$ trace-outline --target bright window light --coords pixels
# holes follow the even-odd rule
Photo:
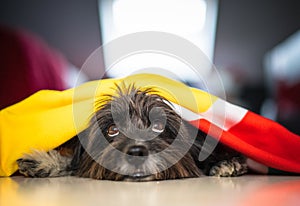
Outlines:
[[[214,50],[215,34],[217,18],[217,10],[218,0],[99,0],[100,17],[102,36],[102,40],[104,44],[112,40],[124,35],[141,31],[159,31],[171,33],[182,37],[190,41],[201,49],[211,61],[213,58]],[[122,62],[118,63],[108,70],[108,75],[112,77],[119,77],[130,74],[136,69],[156,67],[157,68],[164,68],[168,66],[172,67],[172,71],[181,76],[187,81],[191,81],[195,80],[195,75],[186,72],[186,68],[175,59],[168,57],[164,58],[160,55],[148,54],[140,55],[126,59]],[[104,60],[109,57],[109,53],[104,50]],[[152,61],[156,62],[155,66]]]
[[[196,33],[201,31],[204,26],[206,17],[206,2],[203,0],[182,0],[178,1],[170,0],[116,0],[113,4],[112,10],[114,24],[117,32],[123,33],[127,33],[139,31],[155,30],[179,33]]]

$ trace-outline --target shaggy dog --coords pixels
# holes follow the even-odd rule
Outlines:
[[[54,150],[48,151],[35,151],[30,154],[26,154],[17,161],[20,173],[30,177],[52,177],[72,175],[104,180],[131,181],[144,181],[199,177],[204,175],[228,177],[241,175],[247,172],[247,166],[242,155],[219,143],[211,137],[203,133],[186,122],[173,109],[172,104],[152,90],[139,90],[132,85],[127,87],[118,87],[116,96],[107,96],[100,102],[99,107],[91,119],[89,127],[84,131]],[[209,154],[208,158],[202,161],[199,160],[200,151]]]

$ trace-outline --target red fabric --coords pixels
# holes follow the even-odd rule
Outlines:
[[[42,89],[47,89],[62,90],[66,88],[63,80],[64,76],[64,70],[65,66],[63,57],[55,51],[51,49],[42,41],[36,37],[28,33],[15,30],[4,27],[0,27],[0,60],[1,64],[0,75],[0,109],[1,109],[18,102],[24,99],[30,95]]]
[[[220,137],[220,141],[225,144],[251,158],[269,167],[289,172],[300,173],[300,137],[297,135],[292,133],[282,126],[275,122],[265,118],[252,112],[248,111],[243,120],[227,131],[224,131],[205,120],[200,120],[200,123],[194,122],[190,122],[194,125],[198,125],[199,129],[207,133],[209,132],[214,137]]]

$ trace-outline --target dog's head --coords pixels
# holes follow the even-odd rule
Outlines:
[[[87,136],[81,138],[85,151],[79,157],[78,175],[98,179],[121,180],[127,180],[140,181],[194,177],[202,175],[201,171],[197,167],[195,163],[195,157],[197,154],[198,148],[194,146],[195,135],[190,135],[185,123],[182,119],[173,109],[170,103],[152,90],[142,90],[138,89],[133,86],[127,87],[119,87],[116,95],[107,97],[105,102],[101,102],[101,106],[92,119],[91,124],[86,132]]]

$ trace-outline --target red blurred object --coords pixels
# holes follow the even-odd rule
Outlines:
[[[297,83],[290,85],[283,81],[279,81],[278,84],[278,91],[277,95],[278,107],[280,108],[278,112],[279,112],[278,116],[282,119],[286,119],[291,116],[295,115],[296,113],[300,111],[300,79]]]
[[[58,52],[53,50],[40,39],[37,37],[27,32],[4,27],[0,27],[0,60],[1,64],[0,77],[0,109],[7,107],[20,101],[34,93],[42,89],[48,89],[61,90],[65,89],[64,77],[65,69],[65,60]]]
[[[277,45],[271,50],[266,54],[264,61],[265,65],[265,69],[266,85],[268,87],[270,96],[273,100],[276,106],[269,108],[269,114],[273,113],[272,118],[292,131],[297,134],[300,134],[299,120],[300,114],[300,58],[300,30],[291,35],[286,39],[282,42]]]

